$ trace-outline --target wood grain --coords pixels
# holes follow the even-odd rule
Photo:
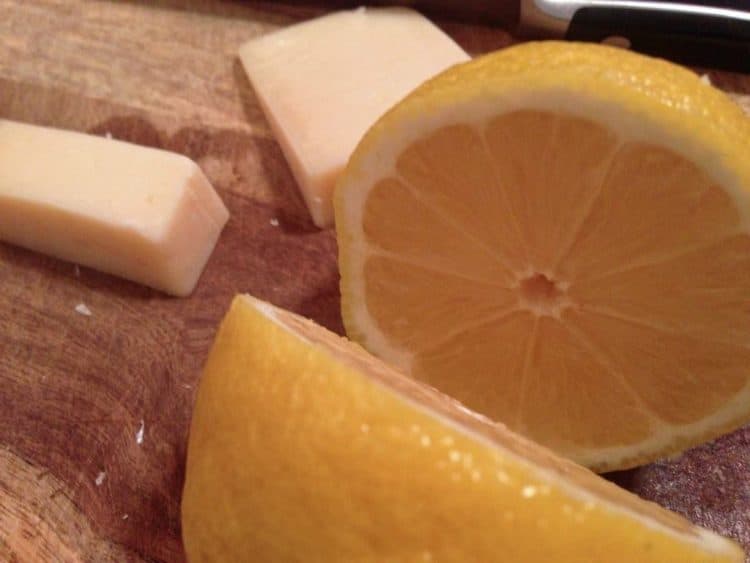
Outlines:
[[[52,475],[49,470],[29,464],[7,450],[0,448],[0,530],[4,531],[0,538],[0,561],[77,561],[85,553],[87,558],[100,562],[115,562],[138,561],[139,557],[95,533],[88,521],[70,499],[67,486]],[[97,485],[92,481],[91,486],[106,486],[106,477]],[[128,520],[128,514],[122,514],[123,521]]]
[[[322,12],[320,7],[297,4],[210,1],[88,2],[81,0],[0,0],[0,117],[91,132],[184,153],[201,164],[233,215],[192,298],[181,300],[90,270],[0,243],[0,561],[182,561],[179,510],[188,423],[201,367],[218,323],[235,292],[247,292],[310,317],[341,333],[335,239],[331,231],[318,231],[310,221],[290,173],[234,53],[249,38]],[[750,461],[748,429],[670,462],[614,476],[621,483],[704,524],[744,540],[750,549],[746,508],[750,505],[747,475]],[[440,25],[473,55],[506,46],[514,39],[501,29],[441,21]],[[713,82],[740,95],[750,95],[750,77],[710,72]],[[90,318],[74,311],[80,302],[92,309]],[[684,494],[688,477],[700,493]],[[723,503],[709,494],[721,485]],[[709,475],[700,463],[719,469]]]

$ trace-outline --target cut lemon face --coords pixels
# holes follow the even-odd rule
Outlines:
[[[340,258],[343,317],[348,334],[378,356],[488,416],[597,471],[628,467],[686,448],[734,428],[750,418],[750,122],[730,99],[681,67],[621,50],[595,45],[547,42],[523,44],[455,67],[423,85],[373,125],[353,155],[337,189],[336,218]]]
[[[448,398],[396,372],[351,343],[306,320],[249,297],[237,297],[221,326],[203,373],[191,427],[182,510],[183,535],[189,561],[299,561],[328,563],[515,562],[699,563],[743,562],[741,548],[621,489],[590,472],[474,414]]]

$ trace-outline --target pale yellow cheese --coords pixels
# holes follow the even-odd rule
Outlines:
[[[180,296],[188,295],[193,289],[228,218],[228,211],[198,166],[188,158],[174,153],[84,134],[0,120],[0,239],[14,244],[113,274]]]
[[[468,56],[456,43],[420,14],[405,8],[361,9],[338,12],[275,32],[250,41],[240,48],[240,57],[266,115],[288,161],[316,225],[329,226],[333,222],[332,192],[336,179],[365,131],[389,108],[422,82],[454,64],[468,60]]]

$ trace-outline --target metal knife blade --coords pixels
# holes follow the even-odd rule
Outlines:
[[[713,0],[713,5],[667,1],[637,0],[521,0],[521,30],[545,37],[555,36],[573,40],[616,43],[637,51],[670,59],[687,65],[716,68],[730,71],[750,73],[750,11],[726,6],[741,4],[737,1]],[[750,2],[745,0],[741,3],[750,9]]]

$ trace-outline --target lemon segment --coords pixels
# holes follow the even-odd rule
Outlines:
[[[739,547],[619,488],[462,407],[454,401],[399,374],[345,340],[308,321],[245,295],[236,298],[218,333],[203,374],[191,426],[182,513],[183,534],[188,558],[192,563],[205,561],[418,562],[508,561],[547,562],[553,554],[557,562],[743,562]]]

